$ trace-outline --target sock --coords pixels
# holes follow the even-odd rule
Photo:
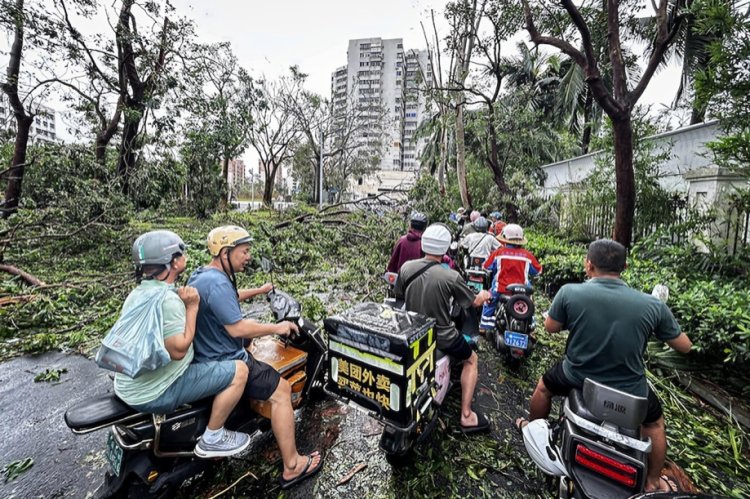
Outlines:
[[[217,430],[212,430],[207,427],[201,438],[204,442],[208,444],[212,444],[216,443],[221,440],[224,432],[224,428],[223,426]]]

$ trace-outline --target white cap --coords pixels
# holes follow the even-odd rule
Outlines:
[[[475,222],[481,215],[479,211],[473,210],[470,215],[470,220],[471,222]]]
[[[432,224],[423,232],[421,240],[421,247],[423,252],[428,255],[442,256],[446,253],[450,245],[452,238],[450,231],[443,224]]]

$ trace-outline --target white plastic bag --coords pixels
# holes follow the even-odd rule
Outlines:
[[[170,362],[169,354],[164,346],[163,335],[163,323],[162,304],[169,288],[162,287],[139,295],[138,301],[119,317],[115,324],[105,337],[95,359],[96,363],[102,368],[124,374],[132,379],[147,371],[152,371],[164,366]]]

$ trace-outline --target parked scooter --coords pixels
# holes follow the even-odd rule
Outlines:
[[[84,434],[108,428],[105,456],[109,464],[103,484],[98,491],[100,497],[171,497],[176,489],[203,472],[216,461],[197,458],[193,452],[198,438],[205,430],[211,410],[212,399],[208,398],[182,407],[172,413],[163,415],[139,413],[121,401],[112,392],[79,402],[65,413],[66,424],[75,434]],[[288,294],[275,289],[267,294],[271,309],[277,321],[293,321],[299,325],[299,333],[290,338],[263,337],[255,341],[253,356],[273,366],[289,381],[292,388],[292,402],[295,409],[306,403],[313,391],[321,389],[326,367],[326,346],[321,337],[320,328],[302,317],[300,304]],[[228,429],[252,434],[270,429],[270,408],[265,402],[239,403],[225,424]]]
[[[533,328],[535,307],[531,298],[532,286],[523,284],[512,284],[507,286],[510,295],[500,295],[498,305],[496,309],[496,325],[493,336],[493,343],[496,349],[504,354],[512,366],[518,366],[522,360],[530,355],[536,342],[532,334]]]
[[[437,421],[440,408],[452,384],[450,358],[437,351],[433,319],[378,303],[362,303],[324,321],[328,335],[329,359],[329,376],[325,388],[327,394],[364,412],[382,422],[384,426],[379,445],[392,465],[399,466],[408,461],[412,450],[431,434]]]
[[[688,493],[643,493],[647,475],[648,455],[652,448],[651,439],[642,437],[641,425],[647,415],[648,399],[632,395],[586,378],[581,389],[574,389],[563,399],[560,418],[552,423],[545,419],[539,419],[529,422],[522,430],[524,443],[528,453],[537,466],[547,474],[558,477],[557,497],[563,499],[622,499],[634,497],[659,499],[674,498],[700,498],[717,497]],[[659,284],[651,293],[666,302],[669,289]]]

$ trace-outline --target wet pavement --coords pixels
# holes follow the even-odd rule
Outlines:
[[[484,412],[494,425],[490,434],[468,437],[458,432],[459,388],[454,386],[432,436],[418,448],[412,461],[399,469],[393,469],[378,446],[382,426],[377,421],[350,407],[328,398],[317,401],[297,412],[297,439],[300,452],[322,451],[325,461],[320,474],[286,493],[286,497],[342,497],[346,498],[438,496],[501,497],[547,497],[543,478],[533,467],[526,456],[520,436],[512,428],[512,419],[523,412],[531,385],[508,371],[497,354],[483,341],[480,356],[480,379],[474,407]],[[80,400],[111,390],[111,381],[107,373],[82,356],[50,353],[45,355],[19,358],[0,364],[0,397],[3,417],[0,421],[3,441],[0,451],[0,467],[15,459],[34,458],[34,466],[12,482],[0,484],[0,497],[91,497],[101,481],[106,467],[103,454],[106,431],[80,436],[73,435],[65,425],[63,416],[66,409]],[[181,492],[180,497],[211,497],[239,481],[221,497],[279,497],[282,492],[278,484],[281,466],[277,447],[270,432],[258,437],[245,458],[221,461],[188,489]],[[34,383],[33,377],[46,368],[64,368],[68,370],[57,383]],[[338,483],[354,469],[359,469],[345,485]]]
[[[43,355],[20,357],[0,364],[0,436],[0,468],[15,460],[33,458],[33,466],[14,480],[6,483],[0,482],[0,498],[30,498],[83,497],[91,496],[99,484],[105,465],[103,451],[105,432],[76,436],[68,429],[64,421],[64,412],[80,400],[112,390],[112,382],[106,371],[99,369],[94,362],[80,355],[56,353],[48,353]],[[67,369],[58,382],[34,382],[35,376],[46,369],[63,369]]]

